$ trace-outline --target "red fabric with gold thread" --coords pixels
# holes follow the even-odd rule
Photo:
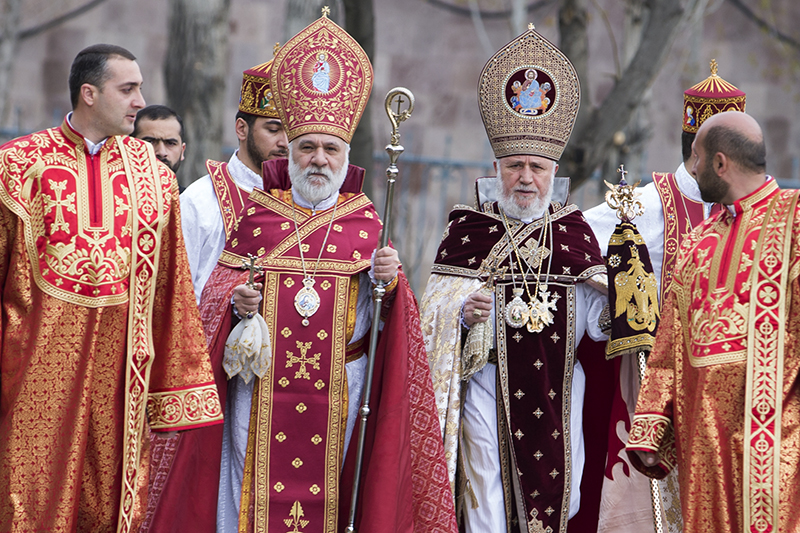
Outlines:
[[[664,216],[664,253],[662,264],[659,298],[659,302],[664,302],[667,290],[672,282],[672,276],[681,242],[691,229],[700,225],[704,219],[704,208],[703,204],[687,197],[681,191],[675,179],[674,174],[653,172],[653,182],[661,200]],[[714,215],[722,209],[718,203],[712,207],[710,215]]]
[[[682,127],[684,132],[696,134],[699,128],[706,119],[715,114],[727,111],[745,111],[746,99],[745,93],[717,75],[718,66],[715,59],[710,62],[711,75],[701,82],[688,89],[684,93],[684,101]]]
[[[706,221],[687,236],[682,245],[672,287],[663,308],[662,321],[640,393],[627,448],[633,465],[648,476],[661,478],[678,463],[684,532],[755,531],[756,519],[764,518],[769,531],[798,531],[800,519],[796,511],[800,504],[800,429],[797,424],[800,408],[797,384],[800,361],[795,357],[800,326],[795,309],[800,305],[800,255],[800,210],[792,199],[797,191],[781,191],[772,179],[755,192],[734,203],[735,218],[727,209]],[[764,407],[763,414],[774,417],[777,404],[778,417],[762,425],[763,434],[752,433],[750,412],[756,407]],[[650,468],[642,464],[633,450],[659,451],[662,462]],[[791,246],[787,261],[782,262],[775,237],[785,230]],[[787,317],[781,322],[763,312],[783,308]],[[789,275],[784,286],[776,282],[775,277],[784,268]],[[772,485],[780,496],[777,500],[763,497]],[[761,364],[761,371],[747,369],[755,363]],[[778,522],[771,520],[773,503]],[[786,227],[793,211],[792,227]],[[786,334],[779,334],[783,322]]]
[[[9,495],[0,506],[0,529],[62,531],[131,531],[146,502],[147,456],[146,407],[152,424],[166,430],[221,422],[221,412],[195,307],[180,227],[177,187],[170,170],[156,162],[150,145],[128,137],[108,138],[97,156],[87,154],[82,137],[65,125],[12,141],[0,149],[0,229],[0,277],[3,283],[0,394],[0,490]]]
[[[338,518],[339,484],[347,407],[347,394],[345,373],[349,292],[352,276],[368,269],[381,225],[373,206],[363,194],[341,194],[334,214],[333,207],[315,214],[292,205],[291,191],[272,190],[269,194],[256,189],[251,195],[238,229],[234,231],[219,264],[239,269],[242,262],[236,251],[245,248],[252,249],[253,236],[258,238],[258,264],[264,268],[264,317],[271,333],[273,357],[267,376],[257,381],[258,396],[271,400],[258,402],[255,414],[258,431],[252,447],[248,447],[248,454],[254,457],[255,476],[254,505],[254,530],[276,530],[304,522],[313,530],[335,532]],[[320,294],[320,307],[309,319],[309,326],[302,326],[302,316],[294,310],[294,298],[303,285],[303,264],[298,246],[297,231],[301,239],[306,270],[310,274],[316,270],[314,289]]]
[[[368,57],[359,44],[345,31],[324,15],[290,39],[275,56],[271,75],[271,86],[277,95],[276,104],[289,141],[306,133],[323,133],[337,136],[349,143],[364,111],[373,86],[373,71]]]
[[[244,254],[256,252],[264,272],[264,314],[273,342],[273,359],[267,376],[256,381],[241,504],[240,531],[286,531],[291,529],[335,532],[349,509],[354,433],[343,471],[341,461],[348,401],[344,367],[348,359],[358,291],[352,289],[368,266],[381,226],[371,202],[359,191],[364,170],[351,166],[340,193],[330,234],[314,280],[322,305],[304,327],[293,300],[302,283],[303,272],[293,218],[297,219],[307,269],[312,272],[332,216],[332,208],[318,213],[292,206],[285,161],[272,161],[263,168],[269,193],[255,189],[244,207],[243,217],[204,290],[200,306],[213,359],[221,363],[221,355],[231,324],[231,289],[246,280],[248,273],[240,269]],[[366,531],[435,531],[456,533],[456,526],[427,359],[422,345],[416,304],[405,277],[400,272],[396,286],[384,299],[384,311],[388,307],[384,333],[379,344],[362,486],[365,491],[356,526]],[[254,231],[269,228],[253,239]]]
[[[243,192],[236,184],[229,172],[227,163],[207,160],[206,165],[219,206],[227,241],[231,233],[237,225],[244,203]]]
[[[239,110],[249,114],[270,118],[279,118],[274,96],[271,87],[271,71],[273,59],[262,64],[250,68],[244,71],[239,106]]]

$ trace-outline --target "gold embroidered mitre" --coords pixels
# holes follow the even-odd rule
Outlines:
[[[531,24],[530,29],[500,49],[486,64],[481,74],[478,91],[481,115],[496,158],[500,158],[512,155],[537,155],[558,161],[571,134],[580,104],[580,85],[576,70],[566,56],[555,46],[535,31]]]
[[[335,135],[349,143],[367,104],[373,83],[373,71],[370,61],[363,49],[347,32],[324,15],[288,41],[276,55],[271,75],[272,86],[277,94],[277,107],[289,141],[307,133],[323,133]]]
[[[716,60],[712,59],[710,66],[711,75],[707,78],[684,92],[684,104],[682,124],[683,130],[688,133],[696,133],[703,122],[711,116],[726,111],[736,111],[745,112],[746,94],[742,91],[717,75],[718,66]]]
[[[272,118],[279,118],[278,110],[275,104],[275,100],[271,86],[270,76],[272,68],[273,60],[270,60],[265,63],[253,67],[244,71],[239,106],[240,111],[254,115]]]

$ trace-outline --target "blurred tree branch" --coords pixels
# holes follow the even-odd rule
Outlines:
[[[361,45],[371,62],[374,58],[375,40],[375,22],[373,0],[343,0],[345,16],[345,29]],[[350,162],[367,170],[364,182],[363,192],[370,198],[374,200],[372,187],[373,151],[374,142],[372,128],[372,101],[375,99],[371,97],[365,108],[363,115],[351,141]],[[383,95],[375,95],[379,102],[383,102]]]
[[[14,62],[16,58],[16,50],[20,41],[33,37],[86,13],[107,0],[92,0],[50,20],[27,29],[20,29],[22,0],[2,0],[0,7],[0,128],[7,122],[10,111],[9,100],[12,84]]]
[[[228,44],[230,0],[170,0],[168,27],[169,40],[164,68],[167,102],[183,118],[187,146],[186,159],[179,172],[179,183],[185,186],[206,173],[205,159],[222,159],[223,122],[225,103],[224,98],[228,59]]]
[[[748,19],[753,21],[756,25],[767,33],[771,37],[800,51],[800,42],[790,36],[783,33],[774,26],[759,16],[748,6],[741,0],[728,0],[728,2],[745,15]]]
[[[583,100],[573,133],[560,161],[562,175],[569,175],[574,189],[589,178],[594,170],[601,166],[613,148],[614,135],[628,126],[664,63],[666,55],[683,22],[689,19],[697,9],[703,8],[706,3],[702,0],[683,2],[679,0],[642,0],[643,20],[639,44],[605,99],[596,106],[592,106],[587,90],[589,86],[588,67],[587,9],[586,0],[562,0],[559,19],[561,49],[574,64],[582,81],[584,92]]]
[[[18,37],[21,40],[35,36],[77,17],[87,12],[106,1],[107,0],[92,0],[84,4],[61,15],[50,20],[19,32]]]
[[[0,7],[0,128],[5,124],[9,113],[9,99],[12,83],[12,74],[19,34],[17,30],[19,24],[21,9],[21,0],[2,0]]]

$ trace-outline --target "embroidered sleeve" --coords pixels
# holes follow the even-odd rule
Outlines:
[[[176,193],[169,198],[173,204],[165,223],[157,279],[156,295],[153,314],[153,341],[156,351],[151,374],[148,407],[151,428],[155,430],[170,430],[222,423],[222,412],[195,298],[180,225],[180,214]]]
[[[648,359],[646,372],[641,388],[627,447],[628,455],[634,467],[649,477],[662,478],[676,465],[676,451],[672,418],[675,394],[675,371],[676,365],[683,352],[682,332],[678,316],[676,295],[671,290],[662,310],[662,319],[653,349]],[[658,452],[660,461],[656,465],[646,466],[639,459],[636,450]]]

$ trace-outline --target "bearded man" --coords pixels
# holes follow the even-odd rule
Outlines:
[[[202,289],[215,266],[227,239],[235,227],[248,194],[256,187],[262,186],[261,167],[266,160],[285,158],[287,151],[286,134],[279,118],[270,87],[271,60],[243,72],[240,102],[235,124],[239,147],[227,163],[208,160],[206,164],[209,174],[197,180],[180,195],[183,229],[195,297],[198,305]],[[206,485],[216,486],[219,474],[222,425],[168,439],[153,439],[152,469],[156,474],[150,478],[148,511],[142,529],[151,533],[166,533],[174,531],[213,531],[215,518],[216,493],[196,492],[194,487]],[[218,366],[214,368],[217,385],[224,384],[224,371]]]
[[[568,185],[556,178],[557,162],[571,133],[580,100],[578,77],[566,56],[531,28],[494,55],[484,68],[478,87],[481,114],[496,157],[496,178],[478,178],[475,207],[455,206],[442,239],[421,306],[423,334],[430,361],[450,475],[460,507],[458,515],[466,532],[507,531],[567,531],[568,520],[578,512],[584,460],[582,422],[586,375],[574,355],[585,332],[596,340],[605,338],[597,322],[608,301],[603,289],[606,274],[597,241],[576,206],[564,204]],[[510,101],[514,81],[523,81],[531,68],[539,80],[550,84],[548,109],[536,114],[517,112]],[[552,202],[556,184],[562,188]],[[558,70],[537,65],[559,65]]]
[[[649,477],[663,478],[677,465],[685,533],[712,531],[797,531],[800,526],[800,477],[797,470],[800,445],[797,339],[798,286],[800,217],[797,190],[781,190],[774,179],[766,175],[766,151],[760,126],[752,117],[736,111],[717,114],[707,119],[699,129],[692,149],[696,159],[693,169],[703,201],[721,203],[727,207],[698,226],[684,239],[640,392],[627,447],[632,464]]]
[[[645,212],[634,220],[646,248],[658,287],[658,302],[662,305],[671,282],[681,242],[692,229],[721,209],[721,205],[704,202],[692,171],[694,163],[692,148],[698,129],[707,118],[723,112],[745,110],[746,94],[718,75],[718,66],[715,59],[710,62],[710,76],[685,91],[684,96],[681,142],[683,160],[674,173],[652,172],[653,181],[640,189],[638,198]],[[654,521],[660,520],[669,532],[681,532],[680,505],[676,470],[658,483],[658,492],[653,495],[650,480],[631,467],[625,454],[619,453],[625,445],[639,390],[640,383],[636,353],[619,342],[609,356],[614,358],[617,392],[614,396],[615,406],[611,412],[627,414],[612,419],[609,452],[603,484],[603,492],[598,533],[633,533],[654,527]],[[616,211],[604,202],[583,213],[598,239],[603,256],[608,257],[609,240],[620,220]],[[652,496],[657,496],[660,505],[654,509]],[[613,318],[625,321],[627,314]]]
[[[153,104],[142,109],[137,113],[132,136],[144,140],[152,145],[157,158],[175,173],[177,173],[185,156],[186,143],[184,141],[184,128],[182,118],[173,110],[165,105]]]
[[[457,531],[436,415],[432,385],[421,338],[416,303],[399,265],[398,253],[390,247],[375,251],[382,225],[373,205],[361,191],[365,170],[349,165],[349,143],[371,92],[373,71],[365,52],[347,33],[324,16],[287,42],[274,59],[271,81],[279,114],[289,137],[289,159],[268,161],[264,166],[264,190],[254,188],[202,294],[200,309],[215,368],[224,368],[228,379],[219,385],[227,397],[216,531],[300,529],[334,533],[345,529],[356,457],[354,431],[361,401],[374,304],[370,295],[377,280],[388,284],[381,315],[383,325],[376,351],[375,370],[356,524],[361,531]],[[331,88],[324,94],[308,83],[320,52],[330,60]],[[263,271],[252,289],[244,285],[243,260]],[[250,338],[255,353],[246,351],[247,331],[260,330],[261,339]],[[326,108],[322,116],[312,110]]]
[[[206,164],[209,174],[195,181],[180,195],[184,237],[187,249],[196,298],[199,303],[203,287],[215,266],[224,246],[239,218],[244,201],[254,188],[262,186],[262,166],[265,161],[287,157],[287,137],[277,111],[270,83],[271,60],[244,71],[239,106],[235,121],[235,129],[238,142],[238,148],[227,163],[208,160]]]

